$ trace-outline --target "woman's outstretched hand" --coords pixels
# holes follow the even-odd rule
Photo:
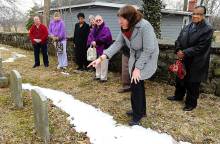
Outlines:
[[[107,59],[107,56],[104,54],[102,55],[97,59],[90,63],[87,67],[91,67],[91,66],[96,68],[103,60]]]
[[[101,59],[99,58],[95,60],[90,63],[87,67],[91,67],[91,66],[96,68],[98,65],[99,64],[101,63]]]
[[[140,70],[136,68],[135,68],[132,74],[131,83],[135,82],[136,85],[140,80],[141,79]]]

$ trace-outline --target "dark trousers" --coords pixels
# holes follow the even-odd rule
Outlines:
[[[136,84],[133,82],[131,85],[131,103],[133,114],[133,120],[136,121],[141,119],[146,113],[146,99],[145,94],[144,81],[140,81]]]
[[[43,44],[41,44],[37,43],[39,44],[34,44],[33,47],[34,47],[34,51],[35,65],[40,65],[40,50],[42,52],[44,65],[46,66],[49,65],[48,56],[47,43]]]
[[[124,55],[123,53],[122,55],[122,84],[124,89],[126,89],[130,88],[130,80],[131,82],[130,78],[128,66],[129,57]]]
[[[192,107],[196,107],[197,105],[197,100],[199,97],[200,92],[199,91],[200,86],[200,82],[190,82],[187,80],[185,80],[187,79],[181,80],[177,78],[176,81],[176,86],[175,95],[177,99],[182,100],[186,94],[186,98],[185,102],[186,106]]]
[[[82,68],[87,68],[87,67],[89,63],[87,60],[87,51],[86,47],[82,47],[76,46],[75,51],[76,64],[77,64],[79,68],[84,69]]]

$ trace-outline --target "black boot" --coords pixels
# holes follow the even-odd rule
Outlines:
[[[35,68],[40,66],[41,65],[34,64],[32,68]]]
[[[173,101],[182,101],[183,99],[178,98],[175,96],[174,96],[167,97],[168,100]]]
[[[185,106],[183,109],[183,111],[191,111],[197,107],[187,106]]]
[[[128,112],[127,110],[126,115],[131,116],[133,116],[133,111],[131,110],[129,111]],[[148,116],[145,114],[147,113],[143,114],[143,118],[144,117]]]
[[[133,119],[129,122],[129,126],[140,125],[140,120],[142,119]]]

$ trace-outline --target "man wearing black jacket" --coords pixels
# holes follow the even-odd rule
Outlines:
[[[204,6],[197,6],[194,10],[192,16],[192,22],[183,29],[180,34],[175,44],[176,52],[178,58],[182,60],[185,66],[186,72],[186,77],[182,80],[176,78],[176,86],[175,95],[171,97],[168,97],[168,100],[175,101],[182,101],[186,93],[185,107],[182,109],[185,111],[190,111],[197,107],[197,101],[199,94],[200,83],[207,80],[208,76],[209,63],[210,57],[211,43],[213,34],[213,30],[211,26],[205,21],[206,9]]]

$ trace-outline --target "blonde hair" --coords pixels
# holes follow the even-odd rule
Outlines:
[[[89,20],[94,19],[95,19],[95,16],[93,15],[89,15]]]
[[[61,16],[60,12],[55,12],[54,15],[54,17],[61,17]]]

